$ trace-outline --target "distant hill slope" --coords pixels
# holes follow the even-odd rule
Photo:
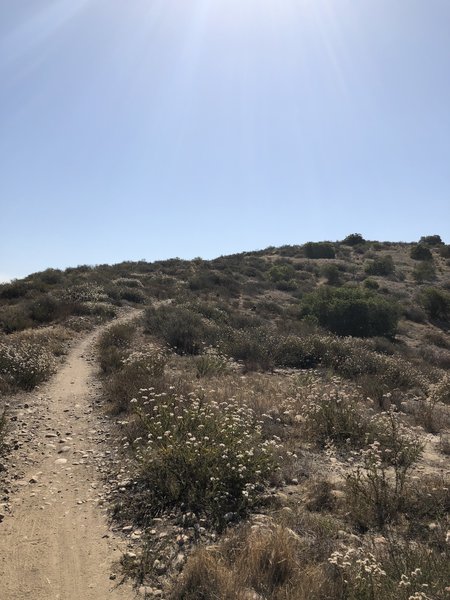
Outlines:
[[[321,302],[341,301],[350,289],[357,295],[369,296],[397,307],[399,319],[396,337],[414,347],[419,346],[426,335],[433,335],[438,346],[446,346],[446,330],[450,315],[450,247],[443,244],[438,236],[424,237],[419,244],[365,241],[357,234],[352,234],[342,242],[313,242],[300,246],[269,247],[263,250],[224,256],[208,261],[199,258],[191,261],[176,259],[152,262],[125,262],[114,265],[80,266],[64,270],[50,269],[0,286],[0,330],[7,334],[50,323],[111,317],[115,306],[126,304],[151,304],[153,300],[173,299],[178,303],[187,303],[199,300],[223,303],[242,317],[258,318],[265,322],[290,327],[301,319],[329,328],[332,320],[321,315],[310,294],[321,294]],[[371,335],[371,331],[360,331],[361,336]],[[355,304],[350,303],[349,311],[356,310]],[[351,326],[348,333],[355,334]]]

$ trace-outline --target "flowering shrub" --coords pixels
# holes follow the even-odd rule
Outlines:
[[[105,373],[111,373],[121,368],[123,363],[126,349],[130,347],[135,331],[135,327],[131,324],[118,323],[112,325],[105,331],[101,335],[98,342],[98,353],[101,370]]]
[[[342,547],[332,553],[328,561],[335,569],[339,591],[335,596],[352,600],[433,600],[448,597],[449,588],[447,586],[450,573],[450,564],[445,553],[439,553],[416,543],[404,543],[384,538],[378,538],[382,543],[378,546]]]
[[[114,412],[120,412],[129,410],[130,406],[130,400],[139,393],[139,390],[150,382],[155,386],[163,379],[167,356],[166,352],[155,346],[149,346],[141,350],[133,352],[121,360],[121,366],[113,375],[106,387],[108,396],[113,405]]]
[[[429,400],[435,403],[440,401],[444,404],[450,405],[450,375],[446,374],[435,384],[432,384],[429,389]]]
[[[75,285],[68,288],[62,292],[61,297],[65,302],[76,303],[105,301],[107,298],[103,287],[90,283],[85,283],[83,284]]]
[[[416,387],[425,390],[430,383],[412,364],[401,357],[385,355],[375,351],[371,342],[351,337],[339,337],[331,335],[311,334],[301,337],[292,335],[278,340],[274,356],[276,366],[305,369],[314,368],[320,365],[329,368],[346,379],[358,379],[367,375],[375,380],[376,388],[382,393],[396,389],[409,389]]]
[[[226,513],[243,514],[257,499],[256,487],[265,480],[275,467],[273,452],[274,442],[262,441],[260,425],[256,421],[252,410],[232,399],[228,402],[217,403],[193,392],[185,396],[169,393],[155,394],[152,388],[142,390],[141,396],[133,401],[142,424],[142,439],[136,442],[136,457],[139,465],[138,488],[141,493],[134,493],[131,501],[134,505],[135,517],[142,521],[169,508],[177,507],[206,513],[215,524],[223,526]]]
[[[128,372],[131,377],[133,375],[137,378],[146,377],[148,381],[160,377],[164,374],[164,370],[167,360],[167,354],[159,348],[155,346],[151,346],[138,351],[134,351],[123,360],[123,368]]]
[[[48,379],[55,370],[55,360],[51,353],[42,345],[23,341],[19,341],[11,344],[0,343],[0,377],[13,387],[30,390],[40,383]]]
[[[135,278],[130,278],[122,277],[112,281],[113,284],[120,286],[132,288],[142,288],[143,284],[140,280]]]
[[[359,457],[363,463],[347,476],[347,500],[352,519],[363,527],[375,525],[381,527],[395,519],[398,513],[403,511],[406,505],[405,492],[405,485],[408,473],[423,451],[423,446],[402,427],[396,414],[391,412],[382,416],[378,433],[383,442],[376,440],[361,451]],[[388,467],[393,467],[394,472],[392,478]]]
[[[351,599],[364,600],[362,599],[372,600],[377,597],[383,586],[386,573],[382,566],[375,556],[372,552],[365,551],[361,548],[345,547],[340,550],[333,552],[328,561],[330,564],[335,566],[337,571],[341,578],[341,584],[344,591],[343,597]]]
[[[324,446],[330,441],[338,445],[347,445],[351,447],[360,447],[368,441],[371,429],[369,419],[364,416],[358,403],[358,399],[335,380],[331,385],[318,389],[319,393],[313,388],[302,407],[302,415],[309,434],[319,445]]]
[[[231,359],[224,355],[216,348],[212,347],[208,347],[203,354],[196,358],[196,365],[197,377],[204,377],[221,375],[236,369],[236,364]]]

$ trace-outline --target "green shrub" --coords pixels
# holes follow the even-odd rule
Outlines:
[[[231,512],[242,516],[257,500],[256,486],[264,481],[275,468],[271,444],[262,440],[261,431],[252,411],[240,402],[231,401],[218,404],[193,394],[185,397],[174,394],[166,394],[161,398],[150,389],[143,391],[141,399],[135,404],[146,442],[137,446],[138,473],[135,487],[122,510],[131,511],[135,520],[147,524],[151,518],[167,510],[180,509],[193,511],[198,514],[206,514],[212,523],[221,526],[226,522],[225,515]]]
[[[349,235],[341,241],[341,243],[348,246],[354,246],[365,243],[365,239],[363,237],[360,233],[354,233]]]
[[[117,323],[112,325],[102,333],[99,339],[98,344],[101,349],[113,346],[119,348],[128,348],[136,332],[136,328],[134,324],[126,323]]]
[[[338,267],[333,264],[327,264],[322,266],[321,270],[321,274],[325,277],[328,285],[336,286],[341,284],[341,274]]]
[[[431,281],[436,279],[436,271],[433,262],[429,261],[425,261],[415,265],[413,272],[413,277],[417,283],[422,283],[425,281]]]
[[[309,315],[316,317],[320,325],[339,335],[345,336],[349,335],[359,337],[382,336],[393,337],[396,331],[399,314],[396,306],[381,297],[359,288],[319,288],[318,290],[306,296],[302,304],[302,311],[304,316]]]
[[[420,306],[408,304],[401,309],[405,318],[411,321],[418,323],[425,323],[427,319],[427,315],[425,311]]]
[[[372,261],[365,266],[365,271],[368,275],[379,276],[387,276],[392,274],[395,269],[392,257],[389,255],[385,255],[387,256],[377,258]]]
[[[295,269],[292,265],[288,264],[278,264],[272,266],[268,271],[267,275],[270,281],[277,283],[286,282],[291,280],[295,277],[296,273]]]
[[[368,278],[369,279],[365,279],[363,283],[364,287],[370,290],[378,290],[380,286],[379,287],[379,283],[376,280]]]
[[[298,282],[294,279],[291,279],[287,281],[282,280],[277,283],[276,284],[275,288],[282,291],[291,292],[297,290],[299,286]]]
[[[12,333],[16,331],[22,331],[33,326],[34,324],[29,314],[28,308],[21,303],[13,306],[3,306],[0,312],[0,329],[5,333]]]
[[[304,369],[313,368],[319,365],[322,361],[327,349],[327,340],[322,337],[314,335],[302,336],[304,337],[289,336],[281,340],[277,345],[275,355],[275,364],[280,367]]]
[[[143,286],[142,282],[138,279],[134,278],[120,277],[122,278],[115,279],[112,283],[119,286],[123,287],[134,288],[142,288]]]
[[[27,295],[29,288],[27,284],[21,281],[15,281],[5,284],[0,284],[0,298],[8,300],[21,298]]]
[[[263,327],[250,328],[252,329],[234,330],[230,328],[223,331],[220,343],[220,347],[225,354],[242,363],[246,371],[252,371],[261,370],[263,371],[272,370],[275,364],[275,359],[277,344],[277,340],[274,335],[273,332]]]
[[[304,245],[304,253],[307,258],[316,259],[334,259],[336,254],[334,247],[331,243],[327,242],[309,242]]]
[[[427,236],[422,236],[419,241],[419,244],[423,244],[433,246],[439,246],[443,245],[443,242],[440,235],[431,235]]]
[[[441,247],[439,251],[440,256],[444,258],[450,258],[450,245],[445,245]]]
[[[49,323],[57,319],[61,313],[60,303],[54,298],[48,295],[47,295],[34,302],[30,305],[30,315],[33,320],[39,323]]]
[[[412,259],[419,261],[431,261],[433,258],[432,254],[429,248],[422,244],[418,244],[420,245],[414,246],[411,250],[410,255]]]
[[[140,289],[134,288],[127,288],[120,290],[120,299],[135,303],[142,304],[146,302],[146,296],[145,292]]]
[[[193,291],[212,291],[215,293],[219,293],[224,296],[235,296],[239,294],[240,287],[238,282],[234,276],[228,274],[220,273],[210,270],[202,270],[189,279],[189,288]]]
[[[40,273],[39,274],[39,279],[44,283],[48,285],[55,285],[63,282],[63,274],[61,270],[57,269],[52,269],[50,268]]]
[[[450,319],[450,294],[441,289],[430,287],[423,290],[422,291],[419,299],[422,306],[426,312],[429,318],[446,322]]]
[[[157,308],[148,308],[145,314],[145,323],[146,331],[161,338],[164,342],[178,354],[186,354],[195,355],[200,354],[205,344],[210,342],[214,343],[210,336],[211,328],[207,326],[199,314],[187,307],[174,305],[164,305]]]

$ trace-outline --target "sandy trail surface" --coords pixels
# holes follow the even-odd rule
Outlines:
[[[135,597],[130,588],[116,585],[119,578],[114,579],[113,563],[120,558],[120,550],[123,540],[114,537],[108,527],[103,500],[108,485],[104,480],[102,472],[107,472],[110,450],[105,442],[109,434],[107,419],[93,408],[94,399],[98,396],[98,384],[95,380],[96,365],[90,355],[93,344],[104,327],[100,327],[73,347],[56,375],[36,392],[28,394],[22,409],[18,435],[24,440],[20,451],[10,456],[24,477],[14,482],[11,511],[0,524],[0,600],[126,600]],[[135,318],[137,310],[120,317],[122,321]]]

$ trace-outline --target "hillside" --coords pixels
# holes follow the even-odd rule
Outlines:
[[[315,242],[225,256],[212,260],[137,262],[47,270],[0,286],[0,447],[4,481],[0,509],[0,532],[6,525],[12,536],[24,492],[18,484],[30,468],[46,473],[38,455],[47,435],[38,423],[50,418],[57,437],[64,438],[64,414],[51,402],[53,374],[69,368],[80,345],[100,389],[93,397],[85,381],[78,401],[92,407],[89,427],[102,429],[102,462],[96,476],[83,474],[84,465],[69,451],[68,473],[102,488],[101,505],[109,510],[112,545],[123,550],[110,581],[130,580],[142,597],[188,600],[424,599],[449,598],[450,418],[450,248],[437,236],[426,236],[416,243],[368,242],[355,233],[340,242]],[[86,433],[77,422],[85,417],[74,414],[70,430]],[[8,548],[1,549],[2,564],[9,561]],[[115,594],[128,598],[126,587],[119,587]],[[76,501],[76,488],[66,500]],[[90,339],[92,358],[84,344]],[[81,456],[89,446],[79,446]]]

